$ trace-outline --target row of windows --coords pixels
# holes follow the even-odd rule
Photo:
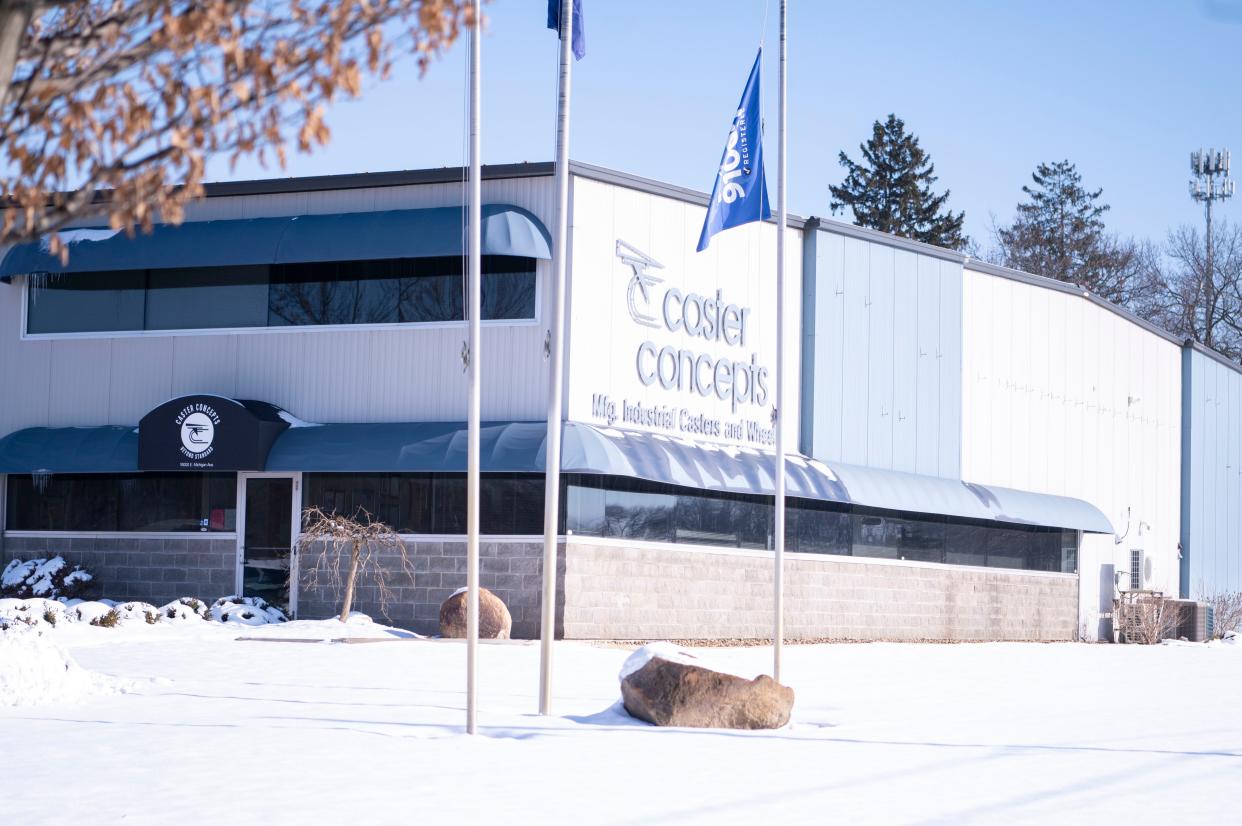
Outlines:
[[[363,509],[375,519],[395,528],[399,533],[450,535],[464,534],[466,530],[466,474],[428,474],[305,474],[304,479],[304,506],[316,505],[326,512],[352,515]],[[543,533],[544,476],[528,474],[483,474],[480,483],[480,532],[491,535],[534,535]]]
[[[1046,571],[1072,572],[1077,569],[1078,532],[1056,529],[1030,528],[838,506],[792,499],[786,511],[786,548],[791,551]],[[770,500],[759,497],[721,495],[628,479],[582,476],[571,477],[566,496],[566,527],[577,535],[760,549],[773,548],[774,519]]]
[[[463,258],[453,257],[326,262],[295,264],[112,271],[49,276],[28,292],[27,333],[114,332],[459,321],[464,318]],[[536,309],[535,259],[491,255],[482,257],[482,318],[490,320],[533,320]]]
[[[870,510],[793,500],[787,509],[786,546],[790,551],[1072,573],[1077,567],[1077,532],[1056,529],[1030,528]],[[235,530],[236,476],[229,474],[145,474],[118,475],[61,475],[40,479],[23,476],[9,476],[7,518],[8,530],[51,531],[227,531]],[[577,535],[760,549],[773,547],[773,510],[767,498],[711,493],[623,478],[573,475],[565,477],[563,527]],[[352,516],[361,509],[403,534],[465,534],[465,474],[304,474],[303,505]],[[481,480],[480,532],[491,535],[537,535],[543,532],[544,478],[534,474],[485,474]]]
[[[39,477],[9,475],[5,529],[26,531],[141,532],[235,531],[237,478],[234,474],[143,473],[118,475],[68,474]],[[326,511],[352,515],[362,509],[399,532],[415,534],[465,534],[466,474],[305,474],[304,479],[304,506],[316,505]],[[543,476],[487,473],[482,479],[480,518],[482,533],[496,535],[531,535],[543,533]]]
[[[135,473],[120,475],[75,474],[40,477],[9,475],[7,489],[6,526],[8,530],[104,532],[235,531],[236,474]]]

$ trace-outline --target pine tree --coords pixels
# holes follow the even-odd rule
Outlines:
[[[875,121],[870,140],[859,146],[863,161],[858,164],[841,151],[838,161],[848,172],[841,186],[829,186],[832,197],[830,206],[834,214],[845,207],[852,209],[855,224],[952,249],[961,249],[968,241],[962,233],[964,212],[942,211],[950,194],[947,190],[941,195],[934,195],[930,186],[939,179],[934,175],[934,165],[919,145],[917,137],[906,132],[904,121],[891,113],[885,122]]]
[[[1083,188],[1081,176],[1072,162],[1064,160],[1050,164],[1040,163],[1032,175],[1033,185],[1021,188],[1030,200],[1019,205],[1014,223],[997,231],[1002,261],[1007,266],[1075,284],[1118,304],[1130,304],[1139,274],[1139,257],[1134,245],[1108,236],[1102,217],[1110,205],[1101,202],[1102,189],[1088,191]]]

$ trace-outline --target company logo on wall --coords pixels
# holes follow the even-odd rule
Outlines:
[[[648,399],[614,401],[609,395],[597,393],[592,396],[591,416],[610,425],[618,422],[686,434],[764,445],[775,443],[771,419],[759,411],[769,403],[769,370],[760,363],[755,347],[751,309],[729,301],[721,288],[706,296],[672,287],[656,288],[666,280],[650,272],[664,267],[657,260],[618,238],[615,249],[617,258],[632,272],[626,286],[626,306],[634,324],[657,331],[638,345],[632,360],[641,387],[668,391],[668,403],[651,404]],[[728,404],[728,417],[715,414],[720,403]],[[661,333],[667,341],[652,340]]]
[[[647,268],[664,269],[662,264],[619,239],[616,243],[616,255],[634,271],[627,290],[627,306],[631,316],[636,323],[658,329],[659,324],[655,316],[648,313],[651,302],[651,287],[664,280],[649,273]],[[640,294],[643,305],[642,310],[636,305]]]
[[[201,394],[170,399],[146,414],[139,423],[139,444],[138,469],[145,471],[249,471],[265,469],[267,457],[276,438],[289,426],[280,409],[268,403],[251,400],[234,400],[219,396]]]
[[[200,403],[189,405],[180,411],[175,418],[175,424],[180,428],[181,454],[190,459],[203,459],[212,453],[216,428],[220,422],[220,418],[213,407]]]

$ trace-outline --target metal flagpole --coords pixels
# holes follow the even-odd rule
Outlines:
[[[561,436],[562,427],[564,301],[569,191],[568,149],[569,135],[568,128],[571,84],[572,0],[561,0],[558,110],[556,140],[556,168],[557,206],[553,245],[553,265],[554,295],[551,326],[548,333],[548,343],[551,362],[546,442],[544,532],[539,709],[541,715],[551,715],[552,652],[555,633],[555,607],[558,548]]]
[[[786,479],[785,473],[786,435],[784,401],[786,396],[785,377],[785,229],[787,220],[786,207],[786,131],[787,121],[786,88],[786,0],[780,0],[779,66],[778,173],[777,185],[778,217],[776,238],[777,248],[776,378],[775,399],[776,452],[774,541],[775,555],[774,586],[773,679],[780,682],[784,627],[783,613]]]
[[[467,693],[466,730],[470,735],[477,732],[477,659],[479,624],[479,572],[480,398],[481,229],[480,82],[481,10],[477,2],[474,7],[470,41],[470,82],[468,236],[468,418],[467,528]]]

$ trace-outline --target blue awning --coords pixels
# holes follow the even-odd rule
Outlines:
[[[74,273],[117,270],[256,265],[328,261],[455,256],[463,254],[463,209],[456,207],[188,222],[180,225],[157,224],[152,233],[133,236],[105,228],[70,229],[59,234],[70,250],[67,263],[50,254],[45,241],[14,245],[0,262],[0,281],[34,273]],[[550,236],[541,222],[529,211],[509,204],[483,205],[482,253],[551,259]]]
[[[787,461],[787,489],[789,496],[868,508],[1113,534],[1109,520],[1093,505],[1076,499],[792,456]],[[773,495],[775,456],[759,449],[712,444],[655,433],[642,433],[566,422],[562,447],[563,472],[637,478],[677,486],[739,494]],[[457,422],[311,424],[297,422],[277,436],[267,458],[268,472],[466,472],[466,425]],[[31,428],[0,439],[0,473],[130,472],[137,469],[137,432],[131,427]],[[480,431],[482,471],[542,473],[545,466],[545,425],[541,422],[485,422]]]
[[[467,470],[466,425],[455,422],[300,424],[289,428],[277,438],[268,456],[267,471],[360,472],[463,472]],[[483,423],[480,430],[481,468],[483,472],[543,472],[546,424],[540,422]]]
[[[1097,508],[1081,500],[901,472],[816,460],[803,456],[789,456],[787,463],[787,491],[790,496],[870,508],[1103,533],[1114,533],[1111,523]],[[638,477],[652,481],[711,490],[764,495],[774,495],[775,454],[748,448],[725,447],[657,434],[631,432],[576,423],[566,423],[561,464],[564,471]]]
[[[775,489],[775,463],[773,454],[750,448],[705,443],[659,434],[633,432],[568,422],[565,427],[562,450],[562,468],[563,472],[599,474],[633,477],[680,486],[744,494],[773,494]],[[788,495],[847,504],[851,501],[840,480],[821,462],[796,456],[787,465],[787,491]]]
[[[138,433],[135,427],[106,426],[78,428],[27,428],[0,438],[0,473],[27,474],[86,473],[124,473],[137,471]]]

